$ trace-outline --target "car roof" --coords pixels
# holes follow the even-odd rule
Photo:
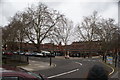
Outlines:
[[[36,78],[36,77],[25,72],[12,71],[10,72],[2,72],[2,76],[19,76],[27,78]]]
[[[40,51],[46,53],[51,53],[48,51]]]
[[[17,71],[11,70],[7,70],[3,68],[0,68],[0,77],[5,77],[6,76],[7,77],[12,76],[12,77],[16,76],[23,77],[27,79],[36,79],[36,77],[32,75],[27,72]]]
[[[27,80],[31,80],[32,79],[37,80],[39,79],[35,76],[30,73],[32,72],[30,72],[18,67],[8,66],[5,65],[1,67],[0,65],[0,77],[8,76],[6,77],[10,76],[14,77],[15,76],[19,76],[20,78],[20,76],[25,78],[26,79],[27,77]]]

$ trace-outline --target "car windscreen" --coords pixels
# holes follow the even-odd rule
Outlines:
[[[27,72],[27,73],[40,79],[40,80],[44,80],[42,76],[31,72]]]

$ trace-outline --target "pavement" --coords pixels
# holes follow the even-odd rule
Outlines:
[[[19,67],[24,69],[28,71],[34,71],[47,69],[52,68],[56,66],[53,62],[53,65],[52,63],[50,67],[50,63],[39,61],[29,60],[29,64],[28,65],[18,66]]]

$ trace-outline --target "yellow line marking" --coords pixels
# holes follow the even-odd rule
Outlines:
[[[109,73],[109,75],[113,74],[115,70],[113,69],[115,68],[110,67],[112,66],[106,65],[109,66],[112,70],[113,71]]]
[[[101,63],[103,63],[109,67],[112,69],[112,72],[109,73],[109,75],[113,74],[115,70],[113,69],[115,68],[113,68],[107,64],[106,64],[103,62]]]

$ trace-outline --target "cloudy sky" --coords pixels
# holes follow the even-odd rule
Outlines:
[[[72,20],[76,24],[81,22],[83,18],[83,16],[86,16],[91,15],[94,10],[98,11],[99,15],[103,16],[105,18],[114,18],[116,21],[117,23],[118,19],[118,5],[117,1],[119,0],[100,0],[98,3],[98,0],[63,0],[65,1],[59,0],[0,0],[0,26],[4,26],[8,24],[9,22],[10,17],[11,17],[18,11],[24,11],[26,7],[30,6],[32,4],[37,4],[39,2],[45,3],[49,7],[54,9],[57,10],[63,14],[68,18]]]

